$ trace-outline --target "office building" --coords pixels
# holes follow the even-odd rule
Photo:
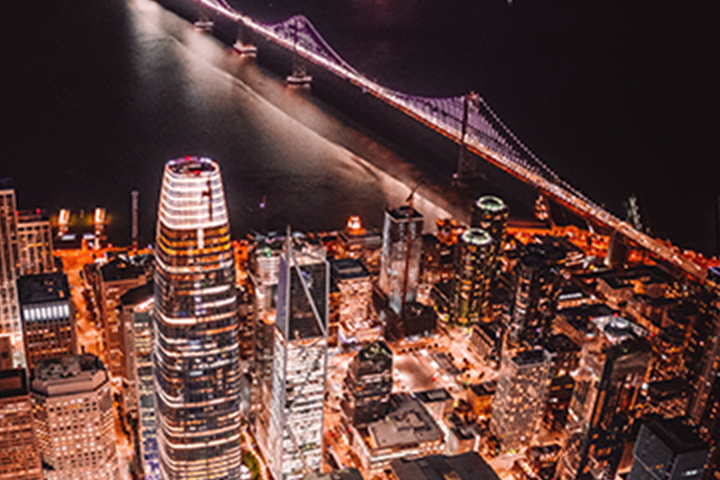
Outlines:
[[[343,414],[346,421],[351,425],[359,427],[383,418],[387,415],[390,407],[390,395],[392,388],[392,372],[393,354],[385,342],[379,340],[365,346],[356,354],[348,365],[347,374],[345,378],[345,393],[342,403]]]
[[[597,479],[601,476],[613,478],[618,468],[623,447],[622,429],[632,424],[641,387],[645,381],[651,354],[650,345],[645,336],[646,332],[641,327],[615,315],[595,317],[591,319],[591,330],[583,347],[578,372],[574,374],[575,385],[569,407],[566,429],[570,436],[566,450],[558,465],[558,478],[565,480],[574,479],[579,475],[593,474]]]
[[[154,335],[152,321],[152,312],[154,304],[154,284],[150,282],[126,292],[121,298],[121,319],[126,331],[126,344],[128,349],[127,362],[128,377],[124,381],[123,390],[124,410],[138,422],[137,434],[134,439],[137,444],[136,450],[141,454],[140,465],[146,480],[156,480],[160,478],[159,456],[157,442],[157,428],[152,370],[152,360],[154,341]]]
[[[379,288],[388,297],[388,306],[398,315],[402,315],[401,307],[415,301],[418,287],[420,260],[422,248],[422,239],[423,217],[418,211],[412,209],[412,218],[410,218],[410,206],[403,206],[392,210],[386,209],[383,230],[383,240],[381,254],[379,284]]]
[[[370,479],[383,475],[394,459],[414,459],[445,452],[444,433],[420,401],[405,394],[391,395],[391,408],[386,417],[361,428],[349,427],[352,434],[352,451],[359,461],[358,467],[364,478]]]
[[[19,271],[16,201],[14,188],[11,179],[0,179],[0,336],[10,336],[16,364],[20,364],[22,336],[16,282]]]
[[[22,321],[24,332],[23,337],[28,368],[32,370],[36,363],[42,359],[58,357],[77,353],[77,341],[75,313],[70,293],[67,277],[63,271],[51,273],[44,273],[19,277],[17,282]]]
[[[71,355],[62,357],[42,360],[35,366],[31,387],[31,394],[34,406],[34,413],[45,478],[51,480],[74,478],[105,480],[120,480],[112,400],[108,373],[98,358],[92,355]]]
[[[49,220],[37,212],[20,212],[17,221],[19,266],[21,275],[26,275],[46,273],[50,273],[56,270],[56,266],[52,251],[53,247],[51,226]]]
[[[219,166],[208,158],[187,157],[168,162],[164,171],[156,230],[154,315],[155,349],[153,364],[158,443],[162,478],[169,480],[197,478],[212,479],[234,479],[240,476],[240,417],[238,339],[238,312],[235,288],[235,269],[228,218]]]
[[[457,247],[456,268],[454,287],[453,306],[451,312],[452,322],[463,325],[476,322],[487,314],[489,294],[489,276],[491,269],[494,244],[493,239],[488,232],[479,228],[470,228],[460,236]]]
[[[561,279],[561,265],[559,261],[565,253],[561,250],[551,245],[541,244],[529,244],[524,254],[517,265],[517,284],[508,335],[508,341],[512,346],[529,345],[538,345],[544,337],[550,334],[551,323],[556,313]]]
[[[491,429],[505,452],[516,451],[522,447],[532,443],[540,430],[544,412],[552,365],[549,355],[542,349],[518,351],[505,351],[502,358],[496,393],[493,400],[491,423]]]
[[[18,369],[0,370],[0,453],[0,480],[41,480],[43,476],[40,458],[39,447],[34,426],[32,405],[26,373],[24,369]]]
[[[8,370],[13,368],[13,350],[10,336],[0,336],[0,370]]]
[[[123,254],[112,259],[100,267],[97,275],[93,277],[96,282],[95,291],[100,294],[96,296],[103,328],[103,338],[104,354],[111,377],[115,383],[127,382],[127,363],[128,349],[125,343],[126,335],[126,328],[121,321],[122,305],[120,299],[126,292],[147,282],[152,268],[151,255],[142,255],[128,256]]]
[[[489,233],[492,239],[492,245],[490,249],[488,261],[491,268],[488,273],[491,281],[495,278],[499,265],[499,260],[503,253],[509,211],[504,201],[496,196],[487,195],[478,198],[473,207],[471,219],[471,227],[482,229]]]
[[[324,247],[320,244],[298,236],[293,236],[288,233],[280,258],[278,281],[278,297],[277,312],[274,333],[274,364],[272,378],[272,393],[270,405],[266,405],[264,414],[269,416],[267,437],[259,442],[274,478],[281,480],[297,479],[309,473],[319,471],[322,463],[322,432],[325,389],[327,346],[328,300],[330,273]]]
[[[271,402],[272,392],[274,337],[277,303],[277,289],[280,258],[285,238],[275,235],[259,237],[250,247],[249,256],[249,269],[248,273],[250,281],[254,337],[252,371],[252,381],[250,391],[249,419],[254,426],[256,436],[261,443],[266,442],[269,429],[269,415],[262,414]]]
[[[697,432],[682,418],[664,419],[657,416],[650,416],[644,420],[640,428],[633,452],[634,459],[628,480],[702,480],[705,473],[705,468],[708,457],[708,445],[701,440]]]

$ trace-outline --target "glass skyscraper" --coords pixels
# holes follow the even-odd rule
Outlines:
[[[155,255],[154,375],[158,442],[162,478],[170,480],[182,479],[237,479],[240,475],[241,450],[240,445],[238,310],[234,278],[235,272],[228,217],[219,168],[215,162],[206,158],[186,157],[168,162],[165,168],[159,206]]]
[[[277,317],[274,332],[274,360],[272,384],[272,396],[269,407],[264,413],[269,417],[267,424],[269,429],[267,441],[260,443],[275,480],[296,480],[312,472],[319,473],[322,461],[322,434],[326,371],[329,279],[329,267],[324,246],[305,239],[290,236],[289,232],[279,261]]]

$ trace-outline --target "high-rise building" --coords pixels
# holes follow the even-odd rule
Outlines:
[[[628,479],[633,480],[701,480],[705,473],[705,467],[708,456],[708,445],[700,439],[697,432],[682,418],[664,419],[660,417],[652,416],[644,420],[640,428],[633,452],[634,461]]]
[[[75,322],[75,313],[70,293],[67,277],[63,271],[51,273],[44,273],[19,277],[17,282],[22,321],[26,360],[29,370],[33,369],[37,362],[43,359],[71,355],[77,353],[77,340]]]
[[[357,427],[361,427],[385,417],[389,411],[392,386],[392,372],[393,354],[385,342],[379,340],[363,347],[353,358],[348,366],[345,382],[345,392],[342,404],[343,415],[348,423]]]
[[[522,351],[504,351],[501,363],[497,388],[492,407],[491,428],[501,445],[502,451],[513,451],[530,444],[540,432],[552,365],[549,355],[542,348]]]
[[[124,399],[125,411],[137,419],[137,431],[134,439],[141,454],[141,467],[146,480],[160,480],[159,456],[157,442],[157,428],[152,370],[152,358],[154,342],[154,335],[152,321],[152,311],[154,303],[153,283],[151,282],[128,291],[121,298],[122,310],[121,314],[122,324],[126,331],[126,344],[128,349],[127,362],[127,378],[123,378],[124,386]]]
[[[269,415],[267,440],[259,442],[274,477],[279,480],[287,480],[300,478],[309,473],[319,471],[322,461],[322,433],[327,351],[328,299],[330,273],[324,247],[318,243],[292,236],[288,232],[280,259],[278,283],[277,317],[274,333],[274,361],[271,402],[265,414]]]
[[[130,290],[147,282],[151,265],[151,257],[147,255],[126,256],[122,254],[99,267],[98,275],[94,276],[95,284],[95,291],[99,294],[97,298],[103,329],[103,338],[104,354],[108,369],[114,382],[119,382],[123,379],[127,379],[128,373],[126,368],[128,351],[125,341],[125,328],[121,320],[122,306],[120,300],[121,296]]]
[[[16,281],[19,271],[16,204],[14,188],[11,179],[0,179],[0,336],[10,336],[14,352],[21,352],[22,334],[16,285]],[[15,362],[20,364],[18,355]]]
[[[26,374],[24,369],[0,370],[0,453],[0,480],[41,480],[43,476],[38,443],[33,420],[33,413]]]
[[[412,209],[412,218],[410,218],[410,206],[403,206],[392,210],[386,209],[383,230],[383,240],[380,265],[379,288],[388,298],[388,306],[398,315],[402,315],[401,309],[403,304],[408,304],[415,301],[418,285],[422,244],[423,216],[417,211]],[[403,302],[403,291],[405,296],[405,301]]]
[[[261,443],[266,442],[269,429],[269,423],[270,416],[266,414],[266,406],[270,404],[272,395],[274,337],[277,303],[277,290],[280,256],[283,246],[284,238],[277,236],[259,238],[250,248],[249,259],[250,266],[249,273],[252,302],[254,333],[252,381],[250,392],[250,421],[254,426],[256,436]]]
[[[471,220],[471,227],[480,228],[488,232],[492,239],[492,247],[489,253],[489,264],[493,267],[489,273],[491,280],[496,273],[500,256],[502,255],[506,233],[509,211],[504,201],[496,196],[487,195],[478,198],[474,205]]]
[[[539,344],[544,337],[550,334],[551,322],[556,313],[558,296],[560,292],[560,283],[562,278],[560,270],[561,266],[559,262],[563,255],[562,251],[551,245],[543,244],[529,244],[525,253],[518,263],[517,284],[508,335],[509,343],[516,346],[524,344],[535,345]]]
[[[159,205],[155,254],[155,284],[154,317],[155,349],[153,363],[158,442],[163,479],[234,479],[240,476],[240,417],[238,339],[238,312],[234,278],[235,268],[228,219],[219,166],[208,158],[187,157],[169,161],[165,167]]]
[[[620,317],[609,315],[591,318],[592,329],[583,347],[578,371],[575,375],[575,386],[569,408],[566,428],[570,435],[565,453],[558,465],[558,478],[568,480],[590,474],[599,477],[613,478],[618,467],[623,447],[622,430],[631,425],[641,387],[645,381],[651,354],[651,348],[642,328]]]
[[[45,479],[54,480],[77,478],[104,480],[120,480],[112,400],[108,373],[98,358],[92,355],[71,355],[62,357],[42,360],[35,366],[31,387],[35,421],[42,459]]]
[[[52,253],[53,246],[52,239],[52,232],[49,219],[45,218],[38,212],[20,212],[18,216],[17,226],[18,238],[18,252],[20,267],[20,274],[25,275],[45,273],[50,273],[56,270],[55,260]]]
[[[453,306],[451,312],[452,321],[463,325],[474,322],[485,315],[487,311],[488,290],[489,286],[487,280],[490,271],[490,262],[493,249],[493,240],[489,233],[479,228],[470,228],[461,235],[458,242],[456,264],[456,274],[454,282],[454,289]]]

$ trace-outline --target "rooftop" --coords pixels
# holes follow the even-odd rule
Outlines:
[[[405,205],[394,209],[388,209],[387,214],[396,220],[407,220],[409,213],[409,206]],[[421,219],[423,218],[422,214],[415,209],[413,209],[413,219]]]
[[[422,404],[418,400],[406,395],[392,395],[393,408],[386,418],[370,424],[367,428],[375,446],[380,449],[397,448],[407,447],[429,442],[442,441],[444,434]]]
[[[101,361],[93,355],[87,354],[80,355],[67,355],[57,358],[44,359],[38,362],[33,371],[32,390],[48,396],[58,396],[95,390],[108,380],[108,375]]]
[[[337,280],[345,280],[361,278],[369,278],[370,274],[369,272],[361,260],[349,258],[342,259],[333,259],[330,261],[333,275]]]
[[[214,172],[219,170],[219,168],[215,162],[208,158],[204,157],[199,157],[188,156],[168,161],[168,169],[173,173],[180,175],[184,175],[188,176],[193,175],[199,175],[205,172]]]
[[[648,429],[676,454],[707,449],[707,444],[700,439],[696,430],[686,423],[685,418],[679,417],[668,419],[664,419],[658,416],[652,416],[645,419],[642,426]]]
[[[70,294],[68,282],[66,275],[62,272],[54,272],[23,276],[17,279],[18,292],[19,300],[21,304],[25,305],[58,301],[70,299]]]
[[[403,459],[396,459],[391,462],[391,467],[397,480],[500,480],[495,472],[482,458],[477,452],[468,452],[463,454],[454,456],[438,455],[432,455],[413,460]]]
[[[25,369],[21,368],[5,370],[0,370],[0,398],[8,398],[27,394],[28,390],[27,379]]]
[[[491,212],[499,212],[507,209],[506,205],[503,200],[495,196],[486,195],[478,198],[476,202],[476,206],[477,208]]]

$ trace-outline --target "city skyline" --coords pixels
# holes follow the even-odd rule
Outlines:
[[[649,40],[630,30],[635,8],[608,24],[615,10],[563,0],[551,5],[485,0],[453,8],[392,0],[372,6],[314,0],[300,6],[317,28],[302,16],[276,24],[299,7],[295,1],[225,0],[109,0],[101,5],[49,6],[67,26],[86,25],[58,42],[57,56],[48,59],[48,82],[72,64],[54,96],[39,96],[37,115],[16,115],[18,136],[9,152],[30,151],[29,163],[0,169],[0,446],[24,445],[0,457],[0,480],[89,478],[127,480],[430,480],[648,480],[664,469],[668,478],[720,479],[720,262],[656,237],[654,211],[640,196],[630,198],[627,220],[616,207],[639,167],[659,191],[676,185],[679,196],[688,172],[658,182],[664,166],[631,161],[656,131],[635,130],[637,107],[658,84],[643,93],[625,74],[640,71],[631,54]],[[615,144],[601,148],[589,137],[568,140],[562,156],[546,158],[548,144],[573,136],[573,128],[549,134],[539,143],[542,162],[529,149],[554,121],[526,137],[539,107],[511,98],[508,118],[496,101],[498,90],[442,94],[501,72],[513,52],[515,64],[555,70],[530,89],[558,99],[557,81],[573,82],[591,72],[602,77],[567,91],[565,113],[606,102],[600,110],[584,112]],[[425,59],[438,63],[428,91],[411,95],[427,75],[404,48],[422,32],[431,43]],[[603,164],[562,163],[584,148]],[[483,38],[499,50],[472,57],[473,41]],[[47,208],[26,208],[20,200],[26,196],[49,199]],[[468,65],[466,74],[445,85],[443,74],[457,71],[457,60]],[[574,60],[591,69],[579,77],[564,77]],[[34,163],[52,145],[59,148],[56,162]],[[703,177],[692,201],[715,194]],[[628,97],[639,102],[611,117],[607,114]],[[614,197],[614,209],[593,201],[597,195]],[[569,105],[588,92],[599,94],[588,103]],[[40,84],[36,78],[16,96],[21,99]],[[467,40],[467,50],[436,51]],[[358,60],[363,49],[377,62]],[[31,148],[25,135],[42,137]],[[618,37],[603,36],[609,24]]]

